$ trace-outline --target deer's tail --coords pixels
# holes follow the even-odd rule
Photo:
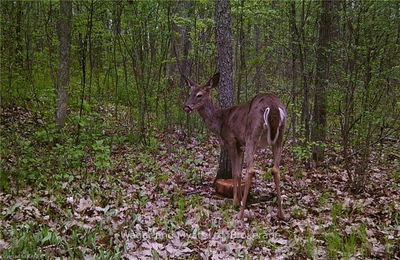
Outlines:
[[[278,138],[279,134],[280,128],[284,121],[286,116],[284,110],[280,107],[278,108],[279,112],[275,110],[273,112],[270,107],[267,107],[264,112],[263,116],[264,120],[264,125],[267,131],[267,140],[268,144],[272,145],[275,144]]]

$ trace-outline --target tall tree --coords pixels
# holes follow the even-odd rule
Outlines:
[[[291,91],[291,105],[294,107],[296,101],[297,91],[297,68],[296,64],[297,56],[297,52],[298,48],[296,43],[298,43],[297,34],[298,34],[297,30],[296,21],[296,3],[293,1],[290,2],[289,17],[289,30],[290,34],[289,38],[291,53],[291,86],[292,84]],[[295,126],[296,120],[295,113],[292,113],[291,119],[292,137],[294,139],[296,132],[296,124]]]
[[[70,60],[71,38],[72,7],[72,1],[66,0],[60,0],[60,12],[61,16],[59,26],[59,38],[60,44],[59,48],[60,62],[58,73],[57,88],[57,98],[56,123],[59,129],[63,128],[65,122],[67,111],[67,89],[69,84],[70,76],[69,69],[70,71]]]
[[[232,50],[231,15],[230,4],[230,0],[216,0],[215,5],[216,38],[217,52],[217,68],[220,73],[219,89],[218,90],[219,103],[222,109],[233,105],[233,67],[232,61],[233,57]],[[231,165],[227,152],[224,148],[221,148],[221,152],[219,162],[219,169],[217,174],[217,178],[224,178],[222,179],[232,178]]]
[[[329,0],[325,0],[320,3],[322,3],[322,7],[320,15],[320,21],[317,52],[316,55],[316,68],[315,91],[314,97],[313,118],[311,137],[312,141],[317,142],[324,142],[326,137],[326,120],[327,122],[326,113],[327,99],[326,88],[329,83],[329,67],[330,63],[329,59],[330,55],[330,43],[331,31],[332,15],[333,1]],[[323,145],[317,144],[313,146],[312,155],[312,159],[316,162],[321,162],[324,157],[324,150]]]
[[[240,12],[238,26],[238,33],[236,51],[237,55],[236,56],[236,62],[237,66],[236,66],[238,73],[237,87],[237,91],[236,95],[237,103],[240,103],[240,97],[242,90],[243,92],[242,86],[242,82],[243,76],[245,73],[245,69],[246,65],[245,60],[245,52],[244,54],[245,48],[245,36],[243,12],[244,12],[244,0],[240,0]]]
[[[262,70],[262,64],[259,59],[259,58],[261,54],[261,41],[260,37],[261,31],[261,27],[259,24],[255,24],[254,29],[255,37],[254,35],[255,41],[255,54],[258,60],[257,60],[254,78],[253,81],[254,79],[255,88],[257,93],[259,92],[262,86],[263,79],[261,78],[263,77]]]
[[[172,2],[174,7],[172,11],[172,18],[168,17],[169,23],[171,24],[170,33],[170,57],[174,57],[175,61],[167,63],[166,75],[169,80],[168,84],[172,88],[173,85],[177,85],[184,86],[185,84],[184,79],[181,74],[185,75],[189,75],[191,71],[191,63],[188,58],[188,56],[191,44],[190,39],[190,31],[191,29],[189,25],[180,25],[174,18],[174,14],[181,19],[189,19],[191,15],[191,7],[193,3],[189,1],[185,2]],[[171,93],[165,90],[164,94],[165,98],[164,97],[165,118],[169,128],[171,114],[169,102],[170,98],[166,97]],[[186,117],[186,122],[188,125],[188,117]]]
[[[301,116],[301,120],[304,124],[304,135],[305,145],[309,141],[310,135],[310,104],[309,106],[310,100],[310,88],[308,82],[310,78],[310,72],[308,68],[309,62],[308,64],[309,49],[307,44],[306,29],[307,26],[306,21],[307,19],[306,14],[306,10],[305,1],[307,0],[302,0],[301,6],[300,19],[299,34],[298,39],[299,37],[298,46],[299,60],[301,79],[301,86],[303,90],[302,112]]]

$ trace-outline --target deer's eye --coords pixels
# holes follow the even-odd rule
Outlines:
[[[204,95],[202,93],[198,93],[196,96],[196,98],[200,98]]]

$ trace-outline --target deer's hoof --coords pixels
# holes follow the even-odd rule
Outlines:
[[[285,220],[286,218],[283,212],[282,211],[278,211],[278,212],[277,216],[279,220]]]
[[[241,220],[243,220],[244,216],[244,209],[241,209],[239,213],[238,218]]]

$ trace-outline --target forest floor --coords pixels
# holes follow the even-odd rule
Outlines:
[[[1,109],[0,241],[0,258],[43,258],[54,257],[152,259],[251,259],[259,257],[263,259],[313,259],[340,258],[373,259],[379,258],[400,259],[400,185],[399,158],[392,146],[382,147],[373,152],[367,182],[362,192],[355,194],[350,191],[346,173],[342,166],[343,161],[335,145],[328,145],[325,166],[312,170],[306,170],[298,158],[299,154],[289,142],[285,147],[281,169],[282,179],[283,204],[287,220],[277,220],[274,185],[269,169],[272,157],[269,151],[258,151],[256,162],[257,175],[251,194],[251,200],[243,222],[237,219],[238,210],[232,206],[232,200],[216,196],[213,184],[218,163],[219,145],[216,139],[202,135],[190,137],[180,130],[152,136],[146,148],[131,141],[126,120],[115,118],[112,109],[100,106],[95,116],[79,121],[82,127],[78,140],[73,122],[67,125],[68,132],[57,136],[50,123],[37,112],[18,107]]]

